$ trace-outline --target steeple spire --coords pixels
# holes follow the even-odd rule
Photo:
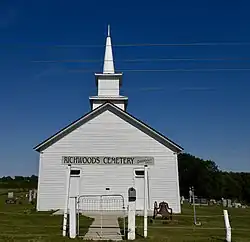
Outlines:
[[[112,103],[123,110],[126,111],[128,101],[128,97],[120,95],[120,88],[122,84],[122,81],[123,73],[115,73],[114,67],[114,63],[112,49],[110,33],[110,26],[108,25],[106,41],[105,52],[104,60],[103,71],[102,73],[95,73],[95,77],[97,88],[97,92],[98,90],[97,96],[92,96],[89,98],[90,100],[92,110],[98,107],[107,101]]]
[[[106,36],[110,37],[110,25],[108,25],[108,35]]]
[[[105,54],[104,58],[103,73],[104,74],[113,74],[115,73],[114,68],[114,63],[113,58],[112,47],[110,33],[110,25],[108,25],[108,34],[106,40]]]

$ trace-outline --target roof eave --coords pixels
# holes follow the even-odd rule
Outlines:
[[[108,102],[106,102],[104,103],[97,108],[93,110],[92,110],[78,119],[72,122],[64,128],[55,133],[55,134],[42,142],[33,148],[34,149],[39,152],[43,150],[42,147],[45,147],[47,143],[51,141],[55,138],[61,134],[66,131],[74,125],[75,125],[83,119],[88,117],[99,110],[104,106],[107,105]]]
[[[127,116],[134,119],[134,121],[140,123],[145,128],[149,131],[153,133],[157,136],[161,138],[163,140],[168,144],[169,144],[174,148],[175,148],[177,153],[183,152],[184,148],[180,146],[160,133],[154,129],[143,122],[134,117],[130,114],[129,114],[126,112],[124,112]]]
[[[35,150],[38,152],[40,152],[44,150],[43,147],[46,147],[47,144],[52,141],[57,137],[65,132],[69,129],[76,125],[83,120],[89,117],[100,110],[105,106],[109,105],[115,109],[119,111],[128,118],[132,119],[137,123],[143,127],[147,130],[152,133],[157,137],[158,137],[167,144],[168,144],[173,147],[173,151],[174,150],[178,153],[179,153],[184,150],[183,148],[160,133],[146,124],[136,118],[130,114],[129,114],[113,104],[107,101],[107,102],[104,103],[97,108],[91,111],[85,115],[81,117],[75,121],[69,124],[69,125],[62,129],[52,136],[44,141],[33,148]]]

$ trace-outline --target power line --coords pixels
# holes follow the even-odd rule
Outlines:
[[[116,47],[143,47],[172,46],[249,46],[250,42],[192,42],[188,43],[141,43],[121,44],[114,44],[111,46]],[[28,48],[94,48],[105,47],[105,44],[97,45],[84,44],[80,45],[75,44],[73,45],[45,45],[33,45],[29,44],[25,45],[25,44],[14,43],[12,44],[0,44],[0,48]]]
[[[191,87],[176,88],[168,89],[170,88],[162,87],[150,87],[132,88],[121,88],[120,91],[125,92],[147,92],[158,91],[175,92],[188,92],[192,91],[199,92],[205,92],[209,91],[209,92],[218,90],[212,87],[205,87],[193,86],[189,86]],[[111,89],[106,88],[101,90],[117,90],[115,89]],[[92,88],[88,90],[91,91],[96,91],[96,89]]]
[[[247,58],[148,58],[128,59],[122,59],[114,60],[114,62],[155,62],[174,61],[250,61],[250,58],[246,57]],[[102,63],[103,61],[103,59],[81,59],[77,60],[34,60],[30,62],[39,63]]]
[[[131,69],[117,70],[117,73],[122,72],[208,72],[225,71],[250,71],[250,68],[216,68],[208,69],[210,68],[207,68],[203,69]],[[96,72],[96,70],[80,69],[77,69],[73,70],[68,70],[71,72]]]
[[[132,47],[143,46],[147,47],[154,46],[239,46],[250,45],[250,42],[194,42],[192,43],[158,43],[153,43],[135,44],[122,44],[114,45],[112,46],[123,47]]]

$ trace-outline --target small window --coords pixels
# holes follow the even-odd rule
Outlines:
[[[144,177],[144,170],[135,170],[135,176],[138,177]]]
[[[80,170],[71,170],[70,174],[74,176],[80,175]]]

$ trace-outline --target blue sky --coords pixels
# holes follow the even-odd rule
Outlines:
[[[111,24],[112,44],[173,43],[214,42],[250,42],[249,11],[250,3],[246,1],[187,1],[183,0],[169,1],[75,1],[6,1],[0,2],[0,106],[1,114],[0,125],[1,129],[0,142],[0,175],[25,175],[38,174],[38,153],[33,151],[33,147],[65,126],[90,110],[88,97],[96,93],[93,72],[73,72],[74,69],[88,69],[101,72],[102,62],[84,63],[38,63],[33,61],[41,60],[103,60],[107,24]],[[129,97],[128,112],[147,123],[184,147],[185,151],[205,159],[213,159],[222,170],[250,171],[250,128],[250,94],[250,71],[239,71],[145,72],[134,72],[124,71],[123,94]],[[188,46],[114,47],[115,66],[117,70],[166,69],[199,69],[250,68],[250,45],[240,45]],[[234,60],[192,61],[124,62],[125,59],[140,59],[171,58],[216,59],[221,58]],[[102,47],[84,47],[84,45],[97,45]]]

